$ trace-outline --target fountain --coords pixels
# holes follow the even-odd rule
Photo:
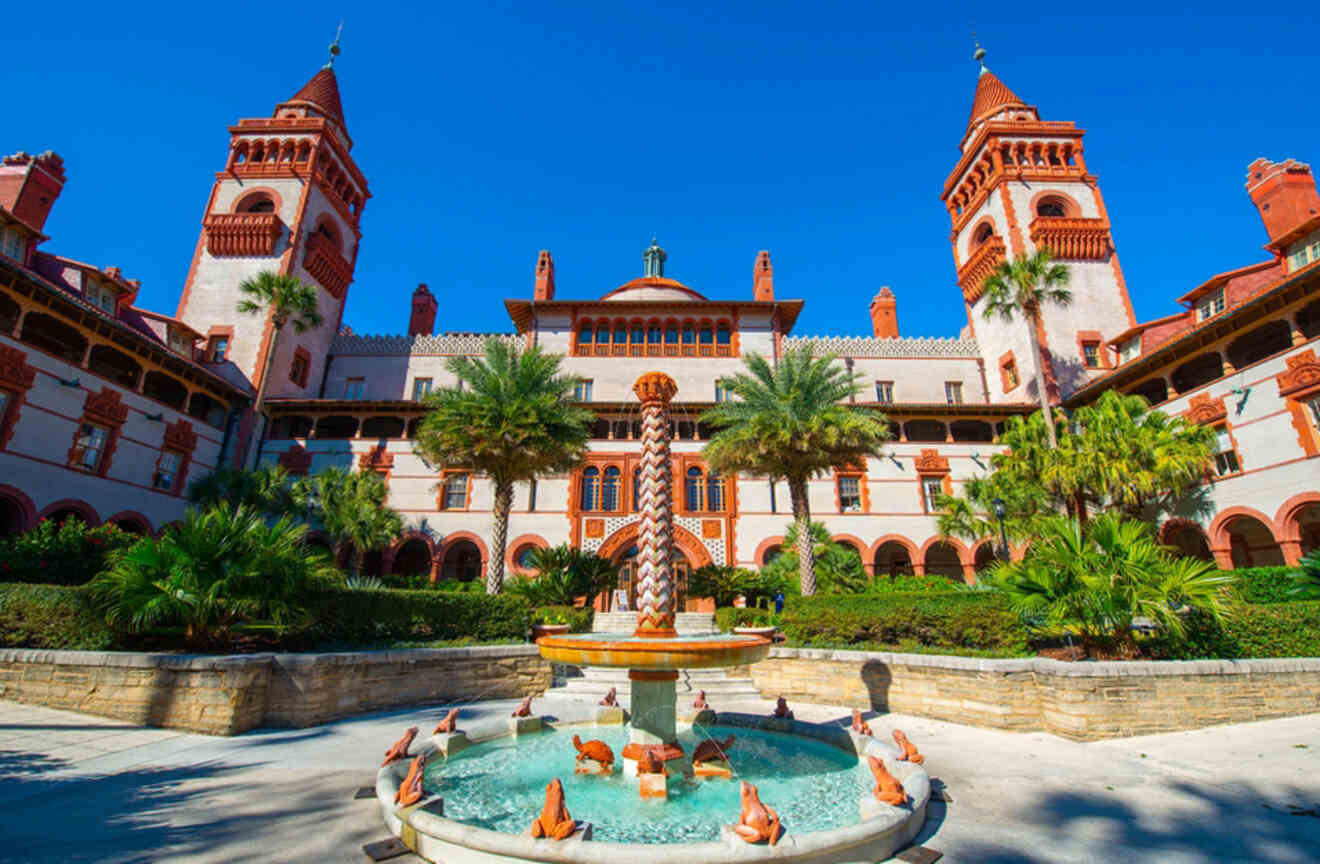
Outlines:
[[[392,747],[376,781],[383,820],[404,844],[429,860],[449,862],[537,861],[654,864],[673,860],[835,862],[883,860],[909,842],[922,827],[931,788],[919,754],[902,733],[894,729],[896,746],[873,736],[855,711],[852,727],[796,721],[782,698],[772,715],[715,713],[701,696],[688,728],[680,731],[676,684],[680,670],[748,665],[767,657],[772,641],[763,635],[680,636],[675,630],[675,596],[670,568],[673,516],[669,404],[676,392],[675,381],[661,372],[647,372],[633,386],[642,406],[638,618],[633,633],[546,635],[536,640],[541,656],[556,663],[628,669],[632,697],[625,741],[619,739],[624,712],[608,698],[570,718],[561,710],[548,730],[526,702],[510,717],[459,731],[453,710],[416,754],[409,753],[411,733]],[[611,742],[569,734],[572,727],[591,726],[621,749],[622,770],[616,776]],[[598,821],[573,819],[574,810]]]

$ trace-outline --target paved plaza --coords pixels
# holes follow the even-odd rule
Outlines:
[[[439,709],[386,712],[307,729],[258,731],[229,739],[134,726],[98,717],[0,701],[0,837],[0,860],[8,862],[365,862],[362,844],[386,837],[374,800],[352,800],[357,787],[372,784],[381,755],[405,726],[439,717]],[[926,767],[945,787],[951,802],[933,801],[919,842],[943,853],[952,864],[1009,864],[1013,862],[1314,862],[1320,859],[1320,718],[1313,716],[1085,744],[1069,742],[1044,734],[1014,734],[901,715],[885,715],[871,721],[878,734],[900,725],[927,755]],[[846,709],[795,704],[798,719],[847,723]],[[464,707],[465,718],[507,713],[514,703],[501,701]],[[567,706],[567,697],[556,695],[535,701],[536,712],[552,716]],[[717,708],[769,712],[769,702],[741,702]]]

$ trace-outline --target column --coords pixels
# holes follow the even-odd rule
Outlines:
[[[670,561],[673,528],[672,469],[670,454],[671,426],[669,403],[677,389],[674,380],[659,372],[648,372],[635,381],[634,390],[641,402],[642,438],[638,572],[638,614],[636,634],[661,638],[673,637],[675,617]]]

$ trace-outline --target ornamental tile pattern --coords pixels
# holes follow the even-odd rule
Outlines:
[[[485,340],[493,338],[517,345],[522,345],[522,339],[515,334],[495,333],[469,333],[457,332],[432,335],[361,335],[349,332],[341,332],[333,340],[330,350],[332,354],[367,355],[445,354],[462,355],[483,355]]]
[[[785,350],[811,345],[819,352],[832,353],[842,357],[865,358],[920,358],[935,357],[976,358],[980,356],[977,344],[974,339],[920,337],[916,338],[884,338],[841,336],[791,336],[782,339]]]

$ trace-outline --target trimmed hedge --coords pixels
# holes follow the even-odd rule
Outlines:
[[[330,589],[313,592],[305,601],[310,623],[291,635],[295,641],[316,644],[375,644],[391,642],[466,639],[476,642],[491,642],[525,638],[531,623],[531,608],[524,599],[505,594],[497,595],[443,591]]]
[[[563,605],[550,605],[539,607],[533,612],[533,621],[543,621],[547,618],[561,615],[570,626],[570,632],[579,633],[591,631],[594,618],[594,609],[589,606],[582,608]]]
[[[923,592],[793,598],[780,618],[779,627],[790,645],[829,647],[865,646],[907,650],[941,649],[950,653],[973,652],[1003,656],[1029,656],[1028,633],[1016,614],[1010,611],[1004,598],[994,592]]]
[[[1232,610],[1222,623],[1218,623],[1209,615],[1196,609],[1189,613],[1185,623],[1186,637],[1180,641],[1167,636],[1156,637],[1142,644],[1153,657],[1172,659],[1223,659],[1301,657],[1320,657],[1320,601],[1294,601],[1264,604],[1243,604]]]
[[[140,538],[111,524],[90,528],[79,519],[71,518],[59,524],[49,519],[42,520],[35,528],[23,534],[0,540],[0,582],[64,585],[83,585],[104,569],[110,555],[133,544]]]
[[[1298,598],[1288,593],[1296,583],[1294,578],[1298,568],[1284,567],[1258,567],[1229,571],[1238,578],[1234,586],[1238,595],[1247,604],[1269,604],[1293,602]]]
[[[119,640],[92,603],[88,591],[82,587],[34,584],[0,584],[0,647],[76,650],[105,650],[117,647]]]
[[[717,628],[722,632],[727,633],[731,632],[735,626],[743,626],[741,622],[746,621],[751,622],[751,626],[768,626],[775,623],[772,611],[768,609],[750,607],[746,608],[725,607],[717,609],[716,614]]]

